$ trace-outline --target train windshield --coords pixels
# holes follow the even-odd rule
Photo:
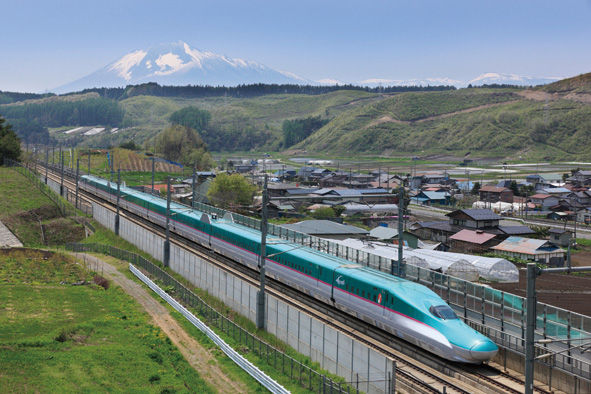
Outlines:
[[[445,320],[449,320],[458,319],[458,318],[454,311],[447,305],[441,305],[437,306],[430,306],[429,311],[435,316]]]

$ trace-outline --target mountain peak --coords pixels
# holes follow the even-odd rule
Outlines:
[[[233,86],[241,84],[266,83],[271,84],[293,84],[310,83],[308,81],[291,73],[276,71],[256,62],[249,60],[229,58],[225,56],[192,48],[189,44],[181,40],[175,42],[158,44],[151,47],[130,52],[99,70],[87,76],[52,90],[57,93],[64,93],[96,87],[124,87],[128,85],[155,82],[164,85],[216,85]]]

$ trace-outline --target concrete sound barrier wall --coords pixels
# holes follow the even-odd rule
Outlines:
[[[387,393],[390,386],[388,379],[393,366],[392,361],[377,352],[313,318],[307,314],[267,294],[267,330],[302,354],[309,357],[313,362],[317,362],[325,369],[344,378],[361,391],[369,393]],[[211,264],[210,260],[213,256],[205,258],[199,257],[171,244],[170,268],[198,287],[205,290],[222,301],[231,308],[254,322],[256,317],[256,297],[258,289]],[[122,216],[120,222],[120,236],[161,261],[163,260],[164,239],[137,226]],[[115,213],[93,203],[93,218],[109,229],[114,230]]]

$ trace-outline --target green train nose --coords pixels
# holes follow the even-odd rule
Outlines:
[[[470,355],[474,361],[484,361],[489,360],[497,354],[498,348],[493,342],[487,339],[487,340],[480,341],[473,345],[470,349]]]

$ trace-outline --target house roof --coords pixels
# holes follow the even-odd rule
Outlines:
[[[530,196],[530,198],[541,199],[545,199],[551,197],[555,197],[548,194],[537,194]]]
[[[501,251],[533,255],[540,254],[555,253],[563,250],[547,240],[542,240],[518,237],[511,236],[498,245],[491,248],[492,249]]]
[[[427,199],[432,200],[440,200],[450,196],[451,195],[447,192],[426,191],[422,191],[421,194],[424,195]]]
[[[560,193],[560,194],[564,193],[568,193],[572,192],[568,189],[561,187],[557,187],[559,188],[546,188],[542,189],[543,191],[544,192],[548,194],[553,194]]]
[[[509,190],[510,192],[510,189],[504,187],[490,186],[486,185],[486,186],[481,187],[479,191],[482,192],[500,193],[504,191]]]
[[[475,220],[500,220],[501,216],[498,215],[489,209],[462,209],[464,210],[459,210],[446,214],[446,216],[453,217],[451,216],[459,212],[462,212],[470,217]]]
[[[311,235],[334,234],[369,234],[369,231],[353,226],[340,224],[329,220],[308,220],[292,224],[281,225],[282,227],[299,232]]]
[[[419,222],[417,223],[420,227],[435,230],[439,230],[449,232],[454,232],[454,231],[448,221],[441,221],[439,222]]]
[[[499,227],[498,229],[503,233],[509,235],[518,235],[535,234],[535,230],[534,232],[530,227],[526,226],[506,226],[504,227]]]
[[[450,239],[466,242],[478,244],[483,244],[495,237],[495,234],[485,233],[481,231],[473,231],[464,229],[454,235],[450,236]]]
[[[558,234],[560,235],[566,233],[571,233],[571,231],[570,230],[554,228],[550,228],[552,229],[549,229],[549,233],[554,234]]]
[[[369,231],[369,234],[371,237],[383,240],[386,240],[394,238],[398,236],[398,230],[393,228],[379,226]]]
[[[299,195],[310,194],[314,193],[319,189],[305,189],[301,188],[303,189],[288,189],[287,192],[291,195]]]

